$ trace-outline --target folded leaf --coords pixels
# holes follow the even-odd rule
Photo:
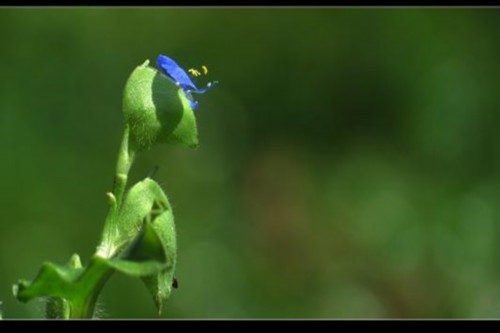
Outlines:
[[[14,295],[21,301],[25,302],[36,297],[46,297],[55,298],[49,302],[54,308],[63,305],[69,308],[67,316],[74,317],[81,317],[81,312],[93,314],[93,305],[101,288],[114,271],[119,271],[130,276],[141,277],[147,288],[152,294],[159,313],[170,294],[176,262],[176,235],[173,214],[167,198],[158,184],[148,177],[131,188],[127,195],[113,227],[107,235],[103,238],[103,242],[115,249],[112,257],[106,258],[99,255],[94,255],[87,266],[82,268],[79,257],[74,255],[68,264],[64,266],[58,265],[48,262],[44,264],[33,282],[21,281],[14,287]],[[57,313],[52,316],[58,317]]]

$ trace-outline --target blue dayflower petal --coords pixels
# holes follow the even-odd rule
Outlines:
[[[204,93],[209,90],[213,88],[218,82],[216,81],[212,81],[214,82],[209,82],[206,87],[207,88],[203,88],[189,89],[189,91],[195,93],[200,94]]]
[[[162,72],[168,77],[173,80],[176,84],[182,88],[188,99],[193,110],[197,108],[198,104],[193,98],[191,93],[201,94],[211,89],[218,83],[217,81],[209,82],[205,88],[197,88],[184,69],[177,64],[174,60],[164,55],[159,55],[157,59],[157,65]]]
[[[191,109],[194,110],[197,108],[198,104],[199,103],[195,101],[190,92],[187,92],[185,91],[186,96],[190,104]]]
[[[159,55],[157,59],[157,65],[162,71],[166,75],[179,85],[184,89],[189,88],[194,89],[198,89],[189,77],[185,70],[178,65],[174,60],[168,57],[163,55]]]
[[[193,100],[189,100],[191,109],[194,110],[197,108],[199,103],[198,102]]]

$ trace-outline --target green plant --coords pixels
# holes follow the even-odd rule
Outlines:
[[[198,136],[195,116],[193,110],[198,106],[191,93],[203,93],[215,85],[211,82],[205,89],[198,89],[184,70],[168,57],[160,55],[157,62],[160,71],[149,66],[149,60],[137,67],[131,74],[125,86],[123,99],[124,127],[123,139],[119,150],[113,189],[106,194],[109,204],[109,211],[105,221],[100,243],[87,265],[83,266],[78,254],[73,254],[66,265],[58,265],[51,262],[44,263],[33,281],[20,280],[13,288],[14,295],[20,301],[25,302],[38,297],[47,297],[46,318],[90,318],[94,316],[96,301],[104,285],[115,271],[141,278],[153,297],[159,313],[176,283],[174,278],[177,250],[174,216],[168,199],[160,186],[151,178],[146,178],[126,190],[129,171],[137,155],[159,143],[169,143],[194,148],[198,146]]]

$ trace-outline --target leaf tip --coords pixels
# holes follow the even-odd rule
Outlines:
[[[69,267],[74,268],[82,268],[82,265],[81,260],[78,254],[74,253],[69,260],[68,265]]]

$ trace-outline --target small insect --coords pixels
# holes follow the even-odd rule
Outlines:
[[[178,288],[178,282],[177,278],[174,277],[173,279],[172,286],[175,290],[176,289]]]

